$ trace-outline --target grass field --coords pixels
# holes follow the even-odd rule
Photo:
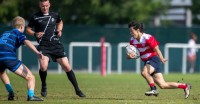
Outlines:
[[[144,93],[145,91],[149,90],[149,88],[142,76],[132,73],[127,73],[119,75],[115,74],[107,75],[106,77],[102,77],[98,74],[91,74],[77,73],[76,76],[82,91],[86,94],[87,98],[80,98],[76,96],[74,90],[67,77],[64,73],[62,74],[53,74],[49,73],[47,78],[48,90],[48,96],[44,98],[44,102],[32,102],[32,103],[45,104],[200,104],[200,74],[190,74],[186,75],[178,74],[173,74],[165,75],[166,81],[178,81],[192,84],[192,88],[190,96],[188,99],[184,99],[184,94],[183,90],[177,89],[158,89],[160,93],[158,97],[150,96],[145,96]],[[12,85],[15,91],[15,101],[7,101],[7,93],[3,84],[0,82],[0,104],[18,104],[31,103],[27,101],[26,102],[27,95],[27,91],[26,82],[19,77],[11,73],[9,74]],[[38,74],[35,72],[36,80],[36,84],[35,95],[41,97],[40,92],[41,85]]]

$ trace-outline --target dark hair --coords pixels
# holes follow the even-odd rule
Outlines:
[[[38,0],[41,2],[50,1],[48,0]]]
[[[143,29],[143,24],[136,21],[133,21],[129,23],[128,26],[129,28],[133,27],[135,30],[139,29],[141,33],[142,32],[143,32],[144,27]]]

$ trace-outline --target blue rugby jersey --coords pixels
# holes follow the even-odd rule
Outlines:
[[[18,58],[16,56],[16,50],[23,44],[24,40],[26,40],[27,39],[25,35],[18,30],[16,29],[12,29],[14,30],[6,31],[0,36],[0,60],[7,59],[14,59]]]

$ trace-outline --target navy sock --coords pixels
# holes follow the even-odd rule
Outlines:
[[[156,90],[156,86],[152,86],[151,89],[152,90]]]

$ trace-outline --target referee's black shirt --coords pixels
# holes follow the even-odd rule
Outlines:
[[[59,17],[58,13],[53,12],[49,12],[49,14],[48,15],[44,15],[41,11],[39,12],[38,12],[32,15],[28,25],[28,27],[33,28],[36,33],[39,32],[44,32],[44,36],[43,34],[42,38],[36,40],[40,43],[38,44],[43,43],[48,43],[48,42],[50,43],[59,42],[59,38],[57,36],[55,30],[56,32],[56,28],[57,22],[58,24],[61,20],[60,15]]]

